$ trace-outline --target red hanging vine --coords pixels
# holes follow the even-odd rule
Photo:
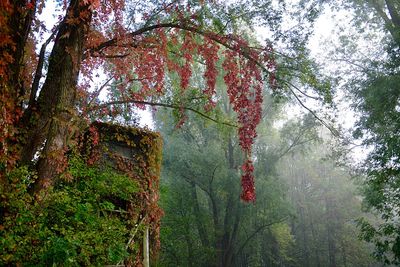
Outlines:
[[[206,37],[205,36],[203,44],[199,49],[200,55],[204,58],[206,67],[204,75],[206,82],[206,87],[204,91],[205,96],[209,99],[209,104],[210,105],[206,106],[206,111],[207,110],[215,106],[215,102],[213,101],[212,96],[216,95],[215,88],[217,75],[218,73],[216,67],[216,63],[219,58],[218,53],[219,49],[219,45],[217,43]]]
[[[242,190],[241,198],[245,201],[255,201],[255,193],[254,178],[253,174],[254,168],[250,159],[254,140],[257,136],[256,128],[261,119],[262,89],[262,84],[261,69],[255,64],[260,61],[260,57],[254,51],[246,52],[242,51],[249,45],[244,41],[239,38],[234,50],[225,50],[225,59],[223,66],[226,73],[224,79],[227,86],[227,91],[229,98],[234,110],[238,115],[239,129],[239,143],[245,154],[247,159],[242,166],[243,173],[241,178]],[[245,59],[243,54],[247,55],[251,59]]]
[[[205,110],[209,110],[215,106],[213,98],[216,94],[215,88],[218,71],[216,65],[219,59],[219,50],[225,45],[223,67],[225,73],[224,77],[230,102],[238,116],[239,127],[238,131],[239,137],[239,143],[246,156],[246,160],[242,167],[243,174],[241,180],[243,190],[241,196],[244,201],[255,201],[253,167],[251,157],[253,142],[257,135],[256,128],[261,118],[262,90],[263,84],[261,70],[261,66],[269,72],[269,79],[270,87],[274,89],[277,85],[275,76],[276,66],[272,56],[272,47],[270,46],[263,50],[252,49],[246,41],[234,35],[221,36],[211,33],[198,31],[196,27],[185,27],[177,24],[174,29],[167,35],[163,27],[156,28],[154,33],[145,36],[139,35],[126,36],[125,40],[117,41],[117,45],[102,49],[101,53],[109,55],[124,55],[111,57],[113,67],[110,71],[112,76],[116,78],[126,77],[127,83],[122,84],[119,91],[123,99],[133,99],[137,101],[144,101],[148,96],[160,95],[164,94],[164,84],[165,70],[176,72],[180,78],[180,85],[182,92],[188,88],[192,74],[191,66],[196,54],[203,58],[205,65],[204,77],[205,85],[203,92],[208,100]],[[175,56],[171,57],[167,49],[172,46],[179,47],[180,61]],[[134,91],[125,89],[132,82],[140,82],[140,89]],[[182,124],[186,117],[182,108],[178,126]],[[127,73],[126,66],[132,66],[132,72]],[[195,39],[196,34],[203,37]]]

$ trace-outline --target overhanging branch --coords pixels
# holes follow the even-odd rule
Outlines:
[[[194,26],[187,25],[176,23],[162,23],[158,24],[147,26],[130,33],[126,35],[132,38],[136,36],[139,36],[145,33],[153,31],[157,29],[168,28],[173,28],[193,32],[208,38],[231,50],[236,50],[235,47],[228,43],[229,38],[225,37],[219,37],[211,32],[204,31]],[[104,49],[108,47],[114,46],[118,43],[119,39],[118,38],[114,38],[100,44],[96,47],[89,50],[89,53],[92,54],[95,52],[99,52]],[[249,60],[253,62],[262,69],[265,73],[270,73],[260,62],[253,58],[245,51],[240,51],[242,56]],[[253,48],[248,47],[252,50]]]
[[[286,80],[280,79],[279,78],[279,82],[281,82],[289,86],[290,87],[292,87],[297,91],[308,98],[310,98],[316,100],[320,100],[320,98],[315,96],[312,96],[306,93],[299,88],[297,86],[290,82]]]
[[[216,123],[226,125],[228,126],[237,128],[238,126],[228,122],[220,121],[214,118],[213,118],[202,112],[193,108],[179,105],[163,103],[144,101],[140,101],[131,99],[129,100],[113,101],[102,104],[92,108],[88,108],[87,112],[91,112],[97,110],[105,108],[112,105],[119,105],[133,103],[131,104],[136,104],[153,106],[157,106],[175,109],[182,109],[190,111]]]

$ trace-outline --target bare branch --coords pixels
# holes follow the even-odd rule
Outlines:
[[[113,78],[114,77],[112,77],[108,79],[99,89],[94,92],[93,93],[91,97],[93,98],[89,101],[88,106],[90,106],[96,98],[97,97],[98,97],[100,93],[109,83]],[[139,81],[149,80],[154,78],[154,76],[152,77],[148,77],[140,78],[135,79],[137,78],[128,79],[128,80],[113,84],[116,86],[118,86],[125,83],[127,86],[127,84],[132,82]]]
[[[130,55],[130,53],[121,54],[117,54],[111,55],[113,54],[106,54],[102,53],[98,55],[92,55],[92,57],[99,57],[111,59],[116,58],[124,58]]]
[[[292,94],[300,104],[300,105],[308,111],[324,126],[336,137],[340,136],[339,135],[339,132],[331,126],[327,124],[324,120],[318,117],[315,112],[308,108],[300,99],[291,88],[288,88]]]
[[[280,79],[279,78],[279,82],[281,82],[289,86],[294,88],[297,91],[303,95],[309,98],[316,100],[320,100],[320,98],[318,97],[312,96],[299,89],[297,86],[290,82],[286,80]]]
[[[294,142],[290,145],[282,152],[278,155],[278,159],[282,158],[285,155],[291,150],[295,147],[315,140],[314,138],[305,140],[299,142],[300,136],[304,135],[303,134],[299,134],[299,137],[298,135],[295,142]]]
[[[264,229],[278,223],[280,223],[288,219],[288,218],[289,217],[285,216],[276,221],[270,223],[264,224],[260,226],[256,229],[254,230],[252,234],[250,234],[247,238],[242,244],[236,252],[235,255],[236,255],[240,254],[243,249],[252,238],[258,233]]]
[[[210,189],[214,180],[216,171],[218,167],[218,165],[216,165],[212,173],[212,174],[209,184]]]
[[[195,113],[201,116],[214,122],[232,127],[239,127],[236,125],[232,124],[228,122],[220,121],[211,117],[200,111],[190,107],[186,107],[184,106],[171,104],[163,103],[152,102],[144,101],[140,101],[131,99],[129,100],[113,101],[102,104],[92,108],[89,108],[87,112],[90,112],[95,110],[102,109],[111,105],[118,105],[131,103],[138,104],[153,106],[158,106],[176,109],[182,109],[190,111]]]
[[[190,184],[194,183],[196,185],[210,197],[211,197],[211,191],[208,190],[204,185],[200,183],[195,179],[193,179],[193,178],[186,175],[181,175],[186,181],[187,182]],[[189,167],[190,167],[188,163],[186,161],[185,163],[186,167],[190,169]]]
[[[365,66],[361,65],[361,63],[357,63],[349,59],[343,58],[334,58],[331,60],[336,61],[342,61],[349,64],[357,67],[361,69],[363,73],[367,73],[367,74],[372,72],[376,72],[376,70],[368,68]]]
[[[108,84],[113,78],[112,76],[111,78],[110,78],[100,87],[99,88],[99,89],[94,92],[91,97],[92,97],[88,104],[88,106],[90,106],[94,100],[98,97],[101,92]]]

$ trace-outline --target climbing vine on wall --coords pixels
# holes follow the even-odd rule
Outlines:
[[[130,221],[134,224],[142,223],[149,226],[152,247],[151,252],[155,258],[160,245],[159,240],[160,220],[163,213],[161,209],[158,205],[159,195],[159,179],[161,163],[162,142],[159,134],[151,131],[137,128],[122,127],[118,125],[96,122],[91,125],[88,132],[91,146],[86,160],[91,164],[97,165],[112,164],[113,168],[127,176],[138,184],[139,190],[133,196],[134,200],[127,204],[127,209],[130,215]],[[122,146],[130,153],[122,155],[114,150],[113,146]]]
[[[21,263],[35,265],[65,265],[72,264],[82,266],[102,265],[123,263],[127,266],[141,266],[143,258],[143,235],[146,228],[150,229],[151,258],[156,258],[159,247],[159,235],[160,219],[163,213],[158,206],[158,189],[161,155],[161,140],[158,134],[149,131],[133,128],[127,128],[110,124],[94,123],[68,152],[67,165],[63,171],[59,181],[47,190],[33,197],[30,193],[37,175],[26,168],[17,168],[7,176],[7,186],[1,185],[0,190],[1,203],[0,210],[4,213],[0,222],[0,265],[17,265]],[[120,155],[113,148],[115,144],[122,145],[132,153]]]

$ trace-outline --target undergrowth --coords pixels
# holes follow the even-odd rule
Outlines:
[[[131,201],[138,189],[137,183],[130,178],[114,171],[110,168],[89,167],[78,157],[70,159],[68,172],[70,176],[70,181],[60,179],[59,183],[39,196],[33,197],[29,190],[35,179],[35,174],[22,167],[14,170],[7,177],[8,183],[0,188],[0,265],[39,266],[103,266],[107,264],[117,264],[126,259],[135,247],[127,244],[132,234],[139,232],[129,222],[128,214],[126,205]]]

